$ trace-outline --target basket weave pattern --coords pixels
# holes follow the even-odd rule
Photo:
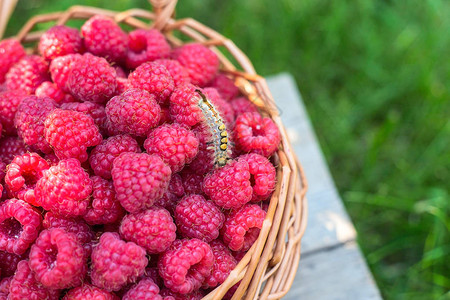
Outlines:
[[[65,11],[35,16],[27,22],[16,36],[21,42],[31,42],[38,41],[43,32],[33,31],[36,24],[49,22],[56,25],[61,25],[72,19],[87,19],[98,14],[109,16],[119,23],[126,24],[134,28],[156,28],[162,31],[171,45],[176,48],[184,43],[174,35],[175,31],[187,37],[192,41],[199,42],[211,48],[218,56],[221,62],[221,71],[231,75],[242,93],[258,106],[263,114],[273,119],[280,131],[282,139],[281,147],[274,156],[277,167],[277,187],[271,199],[265,220],[258,239],[225,281],[202,299],[221,299],[234,284],[241,282],[232,299],[278,299],[284,296],[292,285],[299,262],[301,241],[306,226],[307,212],[307,203],[305,197],[307,183],[301,166],[296,158],[275,104],[264,78],[256,74],[253,65],[243,52],[230,40],[213,30],[190,18],[178,20],[172,19],[177,0],[151,0],[153,12],[141,9],[132,9],[122,12],[118,12],[92,7],[74,6]],[[15,0],[0,0],[0,15],[4,20],[8,18],[15,4]],[[237,67],[225,57],[226,51],[237,61]],[[0,39],[6,25],[0,23]]]

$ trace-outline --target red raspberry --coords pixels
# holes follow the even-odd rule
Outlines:
[[[7,91],[0,93],[0,122],[3,126],[3,131],[8,135],[16,135],[16,129],[14,126],[14,118],[16,114],[18,108],[20,104],[26,96],[26,93],[20,90],[10,90],[12,91]]]
[[[269,197],[275,189],[276,183],[276,172],[275,168],[269,160],[265,157],[255,153],[244,155],[238,158],[239,160],[248,162],[249,167],[249,171],[252,177],[251,179],[253,192],[252,202],[258,202],[263,201],[269,198]]]
[[[18,134],[24,141],[28,145],[34,149],[39,150],[45,153],[51,153],[52,151],[51,147],[45,139],[44,134],[44,122],[47,117],[57,106],[56,102],[49,98],[39,98],[35,96],[27,96],[21,103],[18,108],[15,118],[14,123],[17,129]]]
[[[28,260],[21,260],[18,265],[17,270],[10,284],[8,299],[9,300],[38,299],[55,300],[59,299],[60,290],[56,290],[48,289],[41,284],[35,277],[34,273],[30,269]]]
[[[173,121],[191,127],[201,122],[204,118],[202,111],[198,105],[200,98],[199,94],[195,91],[199,88],[191,84],[184,84],[176,87],[174,91],[170,97],[170,114]]]
[[[11,282],[13,278],[14,272],[13,273],[13,274],[8,277],[3,277],[0,282],[0,299],[5,300],[9,299],[8,298],[10,286]]]
[[[105,57],[109,61],[119,63],[125,58],[127,49],[128,37],[126,33],[111,19],[105,16],[97,15],[90,18],[81,28],[81,32],[84,37],[84,43],[86,50],[97,56]]]
[[[174,89],[174,82],[168,70],[162,65],[155,62],[149,62],[141,65],[133,72],[129,75],[128,80],[128,87],[132,89],[133,88],[141,89],[147,91],[151,94],[155,96],[157,102],[161,104],[166,103],[170,95]]]
[[[126,79],[128,76],[128,74],[121,66],[117,65],[113,65],[113,67],[116,71],[116,76],[117,78],[121,78]]]
[[[46,140],[53,148],[55,153],[60,159],[75,158],[82,162],[88,160],[87,147],[96,146],[102,141],[102,137],[92,118],[84,113],[68,110],[54,109],[47,117],[44,123],[45,127],[44,131]]]
[[[234,258],[235,258],[237,262],[240,262],[244,257],[247,253],[247,251],[241,250],[237,251],[232,251],[232,254]]]
[[[232,79],[231,79],[227,76],[223,74],[218,74],[211,83],[210,86],[217,89],[223,99],[228,101],[235,97],[239,94],[239,90],[234,83]]]
[[[124,152],[129,152],[140,153],[141,149],[135,139],[128,135],[117,135],[104,140],[92,150],[91,154],[89,158],[90,165],[96,175],[103,177],[105,179],[111,179],[111,171],[113,164],[114,159]]]
[[[45,59],[51,60],[57,57],[62,56],[69,54],[77,53],[81,52],[83,46],[83,42],[81,38],[77,29],[68,27],[63,25],[59,25],[50,28],[41,36],[38,47],[39,51]]]
[[[152,279],[148,278],[141,280],[123,296],[122,300],[149,300],[147,299],[156,300],[163,300],[162,296],[160,295],[159,294],[160,290],[157,284],[154,283]]]
[[[172,57],[175,58],[185,68],[189,75],[192,84],[197,85],[202,87],[207,85],[216,75],[219,69],[220,62],[216,54],[211,50],[203,45],[195,43],[190,43],[173,50]]]
[[[1,183],[6,175],[6,167],[7,165],[3,162],[1,158],[0,159],[0,181]]]
[[[64,93],[56,84],[49,81],[45,81],[37,88],[35,94],[36,96],[41,98],[46,97],[48,97],[54,100],[58,104],[66,101],[66,96],[70,96],[69,95]]]
[[[10,276],[14,275],[15,272],[17,268],[18,263],[23,259],[22,256],[21,256],[11,253],[4,251],[0,251],[0,267],[2,275],[2,277]]]
[[[203,182],[203,188],[205,193],[219,206],[226,209],[236,209],[241,207],[245,204],[250,201],[252,197],[251,176],[248,163],[245,161],[233,161],[227,165],[214,171],[206,176]]]
[[[46,287],[52,289],[64,289],[80,285],[86,273],[87,269],[86,255],[82,246],[77,239],[75,235],[58,228],[51,229],[42,231],[31,248],[29,258],[29,265],[31,269],[35,274],[37,280],[41,282]]]
[[[212,201],[207,201],[203,196],[195,194],[183,197],[177,205],[174,213],[177,227],[179,231],[184,237],[191,238],[197,238],[206,242],[209,242],[215,239],[219,236],[219,230],[222,226],[225,219],[224,215],[221,211]]]
[[[165,123],[172,123],[172,121],[170,117],[170,114],[169,107],[164,105],[161,105],[160,120],[159,125],[161,125]]]
[[[122,94],[111,99],[106,106],[106,113],[108,122],[109,130],[115,133],[127,133],[136,136],[146,136],[150,130],[158,125],[160,117],[160,107],[156,102],[154,96],[144,90],[135,89],[131,89]]]
[[[88,208],[86,213],[83,217],[86,222],[91,225],[102,224],[115,223],[121,220],[125,213],[119,202],[116,198],[114,188],[112,182],[106,180],[98,176],[91,177],[93,184],[92,202]]]
[[[39,213],[32,208],[29,204],[21,200],[11,199],[2,203],[0,207],[0,250],[2,250],[19,255],[23,254],[35,240],[38,236],[41,225],[42,219]]]
[[[166,298],[163,299],[166,300],[200,300],[202,299],[204,295],[203,295],[202,291],[198,290],[191,292],[193,293],[186,294],[182,294],[176,293],[167,288],[163,288],[162,290],[161,288],[160,295]]]
[[[235,267],[237,264],[237,262],[228,248],[219,240],[213,240],[210,244],[212,250],[215,258],[215,261],[211,273],[211,275],[206,278],[203,287],[206,288],[213,288],[219,285],[224,282],[230,273]]]
[[[53,82],[63,91],[67,93],[69,90],[67,84],[68,78],[73,66],[78,64],[78,60],[80,60],[83,56],[79,54],[69,54],[69,55],[58,57],[51,61],[50,68],[49,68]]]
[[[224,120],[227,126],[230,127],[234,122],[234,111],[230,104],[225,100],[222,97],[217,89],[210,87],[203,90],[205,94],[212,103],[217,109],[219,111],[220,115]]]
[[[271,118],[264,118],[258,113],[245,113],[237,117],[235,125],[235,137],[236,147],[241,151],[245,153],[256,153],[268,157],[272,155],[278,148],[281,138],[278,128]]]
[[[61,300],[85,300],[89,299],[106,300],[119,300],[119,297],[111,293],[99,288],[92,285],[87,284],[83,284],[83,285],[73,289],[69,290],[66,295]]]
[[[146,62],[154,61],[154,60],[167,57],[169,56],[171,50],[170,46],[165,39],[164,35],[157,30],[153,29],[148,30],[142,29],[138,29],[129,33],[128,45],[128,49],[126,63],[128,68],[133,69]]]
[[[224,244],[228,246],[231,250],[236,251],[242,250],[245,251],[249,250],[258,237],[266,215],[266,212],[257,205],[252,204],[248,204],[237,210],[231,211],[227,216],[224,224],[221,230],[223,237]]]
[[[190,79],[188,74],[186,70],[177,60],[167,59],[159,59],[154,62],[166,67],[166,68],[173,79],[175,88],[176,86],[183,84],[190,83]]]
[[[116,80],[117,81],[116,94],[121,95],[119,94],[123,94],[127,90],[128,86],[128,78],[125,78],[117,77]]]
[[[50,167],[46,160],[41,157],[36,153],[26,153],[20,156],[16,156],[8,167],[5,179],[5,181],[8,190],[12,196],[25,201],[33,205],[37,206],[34,189],[37,181],[43,176],[43,171],[48,169]]]
[[[156,155],[149,155],[145,153],[123,153],[113,161],[113,167],[111,172],[116,193],[117,198],[125,209],[129,212],[134,213],[152,206],[154,202],[161,198],[168,186],[171,174],[170,168]]]
[[[45,171],[42,178],[36,183],[35,193],[37,202],[44,208],[62,216],[80,216],[85,214],[89,203],[89,199],[92,189],[92,182],[88,175],[81,166],[79,161],[74,159],[61,160],[57,165]]]
[[[61,109],[67,110],[71,110],[81,112],[91,117],[96,125],[101,130],[105,128],[106,116],[105,107],[99,104],[91,102],[86,101],[81,103],[78,102],[64,103],[61,105]]]
[[[116,94],[116,89],[117,83],[116,76],[116,72],[104,58],[95,56],[89,53],[86,53],[71,66],[71,70],[68,76],[66,85],[71,94],[76,98],[83,101],[89,101],[103,104]]]
[[[203,174],[207,173],[213,169],[214,165],[214,149],[211,145],[212,137],[209,127],[203,122],[191,129],[195,134],[199,140],[199,150],[197,155],[195,159],[191,162],[189,166],[192,171],[198,174]]]
[[[178,124],[164,124],[151,131],[145,141],[144,146],[147,151],[146,153],[159,155],[165,163],[169,165],[173,173],[180,171],[184,166],[185,164],[189,164],[194,158],[197,155],[199,142],[198,139],[193,132]]]
[[[142,212],[133,214],[129,214],[123,218],[120,228],[120,233],[126,240],[131,241],[146,249],[148,253],[152,254],[164,252],[172,243],[176,238],[176,231],[177,229],[170,214],[166,209],[157,207],[152,207]]]
[[[17,137],[7,137],[0,139],[0,160],[4,162],[5,164],[9,164],[14,158],[15,156],[20,155],[21,155],[27,152],[27,148],[22,139]]]
[[[91,258],[92,259],[91,272],[92,283],[96,286],[104,289],[108,291],[118,291],[128,283],[133,282],[140,276],[142,276],[148,263],[144,249],[132,242],[128,242],[122,241],[117,233],[106,232],[101,236],[98,244],[93,250]]]
[[[173,291],[182,294],[188,294],[200,288],[205,278],[209,276],[214,262],[214,256],[210,246],[206,243],[198,239],[184,239],[174,241],[170,248],[160,256],[158,263],[159,272],[164,281],[165,286],[169,288]]]
[[[182,181],[184,189],[186,195],[195,194],[203,194],[203,182],[204,176],[201,174],[193,172],[193,170],[188,169],[184,169],[181,173]]]
[[[167,190],[161,199],[157,200],[154,205],[156,205],[162,207],[166,209],[171,213],[173,213],[176,205],[178,201],[184,194],[185,193],[181,177],[179,174],[173,174],[170,180],[169,185]]]
[[[5,81],[5,77],[10,68],[22,58],[26,55],[25,51],[23,47],[18,40],[13,38],[9,38],[11,39],[6,39],[0,42],[0,85]]]
[[[48,71],[48,64],[43,57],[35,55],[31,55],[23,58],[18,62],[12,66],[6,75],[6,85],[9,90],[21,90],[26,93],[30,94],[34,93],[37,87],[43,82],[49,80]]]
[[[232,99],[230,103],[232,108],[233,108],[234,112],[235,119],[240,115],[241,115],[247,112],[258,113],[259,113],[257,106],[250,101],[245,97],[237,97],[239,98]]]

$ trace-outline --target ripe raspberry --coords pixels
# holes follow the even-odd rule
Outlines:
[[[165,286],[169,288],[173,291],[182,294],[188,294],[200,288],[205,278],[209,276],[214,262],[214,256],[210,246],[206,243],[198,239],[175,240],[169,249],[161,255],[158,264],[159,272],[164,281]]]
[[[173,79],[175,88],[176,86],[183,84],[190,83],[190,79],[188,74],[186,70],[177,60],[169,59],[159,59],[154,62],[166,67],[166,68]]]
[[[239,98],[232,99],[230,103],[234,111],[235,120],[239,115],[241,115],[247,112],[258,113],[259,113],[257,106],[250,101],[245,97],[237,97]]]
[[[127,54],[126,63],[128,68],[133,69],[146,62],[154,61],[154,60],[167,57],[169,56],[171,50],[170,46],[165,39],[164,35],[157,30],[153,29],[148,30],[142,29],[138,29],[129,33],[128,40],[128,50]]]
[[[8,167],[5,179],[5,182],[8,190],[12,196],[25,201],[32,205],[38,206],[35,199],[35,193],[34,189],[37,181],[43,176],[43,171],[48,169],[50,167],[46,160],[41,157],[36,153],[26,153],[20,156],[16,156]]]
[[[82,101],[88,101],[103,104],[116,94],[116,88],[117,84],[116,77],[116,72],[103,57],[97,57],[89,53],[86,53],[75,63],[71,65],[71,70],[68,76],[66,85],[71,94],[76,98]]]
[[[116,198],[114,188],[112,182],[106,180],[98,176],[91,177],[93,184],[92,202],[88,208],[86,213],[83,217],[86,222],[91,225],[102,224],[115,223],[121,220],[121,219],[125,214],[125,212]]]
[[[26,55],[25,51],[23,47],[18,40],[11,38],[0,41],[0,85],[5,81],[5,77],[10,68],[22,58]]]
[[[23,254],[35,240],[37,238],[41,225],[42,219],[39,213],[32,208],[29,204],[21,200],[11,199],[2,203],[0,207],[0,250],[2,250],[19,255]]]
[[[219,206],[226,209],[236,209],[241,207],[245,204],[250,201],[252,197],[251,176],[248,163],[245,161],[233,161],[227,165],[214,171],[206,176],[203,182],[203,188],[205,193]]]
[[[210,244],[212,250],[215,258],[214,264],[212,268],[211,275],[206,278],[202,288],[213,288],[219,285],[224,282],[230,273],[235,267],[237,264],[237,262],[228,248],[219,240],[213,240]]]
[[[164,194],[161,199],[157,200],[154,204],[154,205],[162,207],[166,209],[172,214],[173,214],[176,205],[178,201],[184,194],[185,193],[181,177],[179,174],[173,174],[170,180],[169,185],[167,190]]]
[[[205,174],[212,170],[214,166],[214,148],[210,146],[212,141],[213,137],[208,126],[203,122],[191,129],[195,134],[199,140],[199,150],[197,155],[195,159],[190,163],[189,168],[194,172],[198,174]]]
[[[14,118],[16,114],[18,107],[22,101],[26,97],[26,93],[20,90],[10,90],[12,91],[7,91],[0,93],[0,122],[3,126],[3,131],[8,135],[16,135],[16,129],[14,126]]]
[[[207,85],[216,75],[218,71],[220,63],[216,54],[211,50],[203,45],[195,43],[190,43],[173,50],[172,57],[175,58],[185,68],[189,75],[192,84],[202,87]]]
[[[170,116],[169,106],[161,105],[160,120],[159,125],[161,125],[165,123],[172,123]]]
[[[278,148],[281,138],[277,125],[269,118],[264,118],[258,113],[245,113],[237,117],[235,125],[235,137],[236,147],[241,151],[245,153],[256,153],[268,157],[272,155]]]
[[[119,95],[124,93],[125,92],[126,92],[128,85],[128,78],[126,78],[116,77],[117,85],[116,90],[116,94]]]
[[[170,214],[166,209],[157,207],[152,207],[142,212],[133,214],[129,214],[123,218],[120,228],[120,233],[126,240],[131,241],[146,249],[148,253],[152,254],[164,252],[172,243],[176,238],[176,231],[177,229]]]
[[[14,274],[17,268],[18,263],[23,259],[23,257],[15,254],[4,251],[0,251],[0,266],[2,278],[3,277],[15,275]]]
[[[44,122],[47,117],[57,106],[56,102],[49,98],[39,98],[35,96],[27,96],[21,103],[18,108],[14,121],[18,134],[24,141],[28,145],[34,149],[39,150],[45,153],[51,153],[52,151],[51,147],[45,139],[44,134]]]
[[[135,139],[128,135],[117,135],[104,140],[92,150],[91,154],[89,158],[90,165],[96,175],[103,177],[105,179],[111,179],[111,171],[113,164],[114,159],[124,152],[129,152],[140,153],[141,149]]]
[[[45,127],[44,132],[46,141],[53,147],[55,153],[60,159],[75,158],[82,162],[88,160],[87,147],[96,146],[102,141],[102,137],[92,118],[84,113],[68,110],[54,109],[47,117],[44,123]]]
[[[128,242],[122,241],[117,233],[106,232],[101,236],[98,244],[93,250],[91,257],[92,261],[91,272],[92,283],[96,286],[104,289],[108,291],[118,291],[128,283],[136,281],[138,277],[143,275],[145,268],[148,263],[144,249],[132,242]]]
[[[144,90],[135,89],[131,89],[122,94],[111,99],[106,105],[106,113],[108,122],[109,130],[115,133],[125,133],[137,136],[146,136],[150,130],[158,125],[160,117],[160,107],[156,102],[154,96]]]
[[[194,292],[188,294],[184,294],[176,293],[167,288],[163,288],[162,290],[161,288],[160,295],[166,298],[163,299],[166,300],[201,300],[204,296],[201,290],[192,291]]]
[[[66,101],[66,96],[70,96],[71,97],[70,95],[64,93],[56,84],[49,81],[45,81],[37,88],[35,94],[36,96],[41,98],[46,97],[48,97],[54,100],[58,104]]]
[[[126,79],[128,76],[128,74],[121,66],[117,65],[113,65],[113,67],[116,71],[116,76],[117,78],[121,78]]]
[[[78,102],[64,103],[61,105],[61,109],[67,110],[71,110],[81,112],[91,117],[94,121],[94,122],[100,130],[105,129],[106,115],[105,109],[102,105],[91,102],[86,101],[81,103]]]
[[[194,158],[197,155],[199,142],[198,139],[193,132],[178,124],[164,124],[151,131],[145,141],[144,146],[147,151],[146,153],[159,155],[165,163],[169,165],[173,173],[180,171],[184,166],[185,164],[189,164]]]
[[[162,296],[159,294],[160,290],[157,284],[154,283],[152,279],[148,278],[141,280],[123,296],[122,300],[149,300],[147,299],[156,300],[163,300]]]
[[[81,166],[79,161],[74,159],[61,160],[57,165],[45,171],[42,178],[37,183],[35,189],[36,201],[46,210],[51,211],[62,216],[80,216],[85,214],[89,203],[89,199],[92,189],[92,182],[88,175]]]
[[[217,89],[223,99],[229,101],[233,98],[235,97],[239,94],[239,90],[234,83],[232,79],[223,74],[218,74],[211,83],[210,86]]]
[[[113,161],[113,167],[111,172],[116,193],[117,198],[125,209],[129,212],[134,213],[152,206],[154,202],[161,198],[168,186],[171,174],[170,168],[157,156],[144,153],[123,153]]]
[[[252,202],[258,202],[263,201],[269,198],[269,197],[275,189],[276,183],[276,172],[275,168],[269,160],[263,156],[253,153],[251,154],[243,155],[238,158],[239,160],[248,162],[249,167],[249,171],[252,177],[251,176],[252,190],[253,188]]]
[[[3,180],[6,175],[6,166],[7,166],[2,160],[0,156],[0,182],[3,182]]]
[[[128,80],[128,87],[131,89],[135,88],[145,90],[151,94],[155,96],[156,101],[161,104],[166,103],[170,95],[174,89],[174,82],[168,70],[164,66],[159,64],[155,62],[149,62],[141,65],[134,71],[129,75]]]
[[[67,26],[59,25],[60,26],[55,26],[49,29],[41,36],[38,47],[39,51],[45,59],[51,60],[57,57],[62,56],[69,54],[77,53],[81,52],[83,46],[83,42],[81,38],[77,29],[68,27]]]
[[[191,84],[184,84],[176,87],[174,91],[170,97],[170,114],[173,121],[191,127],[201,122],[204,118],[202,111],[198,105],[200,97],[196,91],[198,88]]]
[[[210,87],[204,89],[204,93],[212,103],[217,109],[219,111],[220,115],[224,120],[226,124],[230,129],[232,127],[231,126],[234,122],[234,111],[230,104],[225,100],[222,97],[219,93],[217,89]]]
[[[3,277],[0,282],[0,299],[5,300],[9,299],[8,298],[10,286],[11,280],[12,282],[14,271],[13,274],[8,277],[2,276]]]
[[[9,90],[21,90],[26,93],[30,94],[34,93],[37,87],[43,82],[49,80],[48,71],[48,64],[43,57],[35,55],[30,55],[23,58],[10,68],[10,69],[6,75],[6,85]]]
[[[29,258],[29,265],[31,269],[35,274],[37,280],[42,283],[45,287],[52,289],[64,289],[80,285],[86,273],[87,269],[86,255],[82,246],[77,239],[75,235],[58,228],[51,229],[42,231],[31,248]]]
[[[28,260],[21,260],[18,265],[17,270],[10,284],[8,299],[9,300],[38,299],[55,300],[59,299],[60,290],[55,290],[49,289],[45,287],[36,279],[34,274],[30,269]]]
[[[125,58],[127,49],[128,37],[126,33],[111,19],[105,16],[97,15],[90,18],[81,28],[81,32],[84,37],[84,44],[87,51],[95,55],[104,57],[109,61],[119,63]]]
[[[222,226],[225,219],[224,215],[216,205],[212,201],[208,201],[202,196],[193,194],[182,198],[177,205],[174,213],[177,227],[183,237],[192,238],[197,238],[206,242],[209,242],[215,239],[219,236],[219,230]]]
[[[0,140],[0,160],[4,162],[5,164],[9,164],[14,158],[17,155],[21,155],[27,152],[27,148],[22,139],[17,137],[5,137]]]
[[[266,212],[257,205],[253,204],[248,204],[237,210],[231,211],[227,216],[221,231],[223,238],[224,244],[234,251],[244,250],[245,251],[249,250],[258,237],[266,215]]]
[[[80,286],[72,289],[68,291],[66,295],[61,300],[85,300],[89,299],[106,300],[119,300],[119,297],[111,293],[99,288],[88,284],[84,284]]]
[[[203,194],[203,182],[204,176],[201,174],[193,172],[193,170],[189,169],[184,169],[181,173],[182,181],[184,189],[186,195],[195,194],[199,194],[199,195]]]
[[[79,54],[69,54],[69,55],[58,57],[51,61],[50,68],[49,68],[53,82],[63,91],[68,93],[69,91],[67,83],[69,75],[74,65],[78,64],[78,60],[80,60],[83,56]]]

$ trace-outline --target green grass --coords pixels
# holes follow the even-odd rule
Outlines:
[[[359,243],[385,299],[443,299],[450,296],[450,270],[444,259],[450,255],[449,228],[450,194],[450,101],[450,2],[442,0],[340,1],[306,0],[188,1],[179,1],[177,17],[191,16],[230,37],[250,57],[259,73],[266,75],[284,71],[293,73],[301,91],[339,191],[359,233]],[[8,33],[17,32],[24,20],[33,14],[68,8],[71,1],[22,1],[9,28]],[[143,1],[87,1],[83,3],[118,9],[134,6],[149,7]]]

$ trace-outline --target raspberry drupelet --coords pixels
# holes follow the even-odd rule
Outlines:
[[[99,242],[94,248],[91,257],[92,261],[91,268],[91,273],[92,283],[98,287],[110,291],[118,291],[128,283],[133,282],[139,277],[143,275],[148,262],[145,250],[141,247],[132,242],[126,242],[120,239],[118,233],[105,232],[100,238]]]
[[[43,176],[37,183],[35,189],[36,201],[45,209],[65,217],[74,216],[81,216],[85,214],[89,203],[89,198],[92,191],[92,182],[88,174],[81,166],[78,160],[72,158],[70,159],[62,160],[55,166],[50,167],[49,169],[44,171]]]
[[[85,300],[89,299],[108,300],[119,300],[119,298],[114,294],[89,284],[84,284],[80,286],[72,289],[68,291],[66,295],[61,299],[66,300]]]
[[[161,255],[158,263],[159,275],[163,278],[165,286],[177,293],[184,294],[188,294],[200,288],[205,278],[209,276],[214,262],[214,256],[210,246],[206,243],[198,239],[175,240],[169,249]]]
[[[249,164],[249,171],[252,177],[251,179],[253,192],[252,198],[251,202],[259,202],[268,199],[275,189],[276,183],[276,172],[275,168],[269,160],[265,157],[261,155],[254,153],[250,153],[252,154],[243,155],[238,158],[238,160],[245,161]]]
[[[49,289],[63,289],[73,287],[80,285],[87,271],[87,257],[81,244],[77,239],[75,234],[67,232],[59,228],[54,228],[42,231],[31,248],[29,258],[29,265],[32,271],[35,273],[36,279]]]
[[[43,82],[49,80],[48,71],[48,64],[43,57],[36,55],[32,55],[24,57],[10,68],[10,69],[6,75],[6,85],[9,90],[21,90],[28,94],[34,93],[37,87]]]
[[[146,249],[149,254],[152,254],[164,252],[172,243],[176,238],[176,231],[177,229],[170,214],[166,209],[158,207],[152,207],[142,212],[133,214],[129,214],[123,218],[120,228],[120,233],[126,240],[131,241]]]
[[[170,168],[157,156],[144,153],[123,153],[113,161],[113,167],[111,172],[116,195],[122,206],[129,212],[134,213],[150,207],[159,199],[163,196],[168,186],[172,174]]]
[[[86,161],[88,159],[87,148],[98,145],[102,141],[102,137],[92,118],[84,113],[70,110],[54,109],[47,117],[44,123],[45,128],[44,132],[46,141],[51,145],[59,159],[75,158],[82,162]]]
[[[159,31],[155,29],[145,30],[147,29],[136,29],[136,30],[129,32],[128,47],[126,62],[128,68],[132,69],[136,68],[142,64],[146,62],[154,61],[154,60],[168,57],[170,53],[171,49],[163,34]]]
[[[41,157],[36,153],[27,153],[15,157],[12,162],[8,166],[5,178],[6,185],[9,192],[12,196],[25,201],[30,204],[36,206],[40,205],[36,202],[34,189],[37,182],[43,175],[43,171],[48,169],[50,167],[47,161]]]
[[[10,68],[22,58],[26,55],[25,50],[18,40],[11,38],[0,41],[0,54],[1,52],[0,61],[0,85],[5,81],[5,77]]]
[[[46,31],[40,38],[38,47],[39,51],[45,59],[51,60],[57,57],[62,56],[69,54],[78,53],[83,50],[83,42],[81,37],[77,29],[68,27],[63,25],[59,25],[51,28]]]
[[[10,199],[0,204],[0,250],[2,250],[19,255],[23,254],[35,240],[38,236],[42,221],[41,215],[29,204],[21,200],[14,199]]]
[[[19,106],[22,101],[26,96],[25,92],[21,90],[9,90],[11,91],[0,92],[0,123],[2,124],[3,130],[6,135],[16,135],[16,129],[14,125],[14,119]]]

